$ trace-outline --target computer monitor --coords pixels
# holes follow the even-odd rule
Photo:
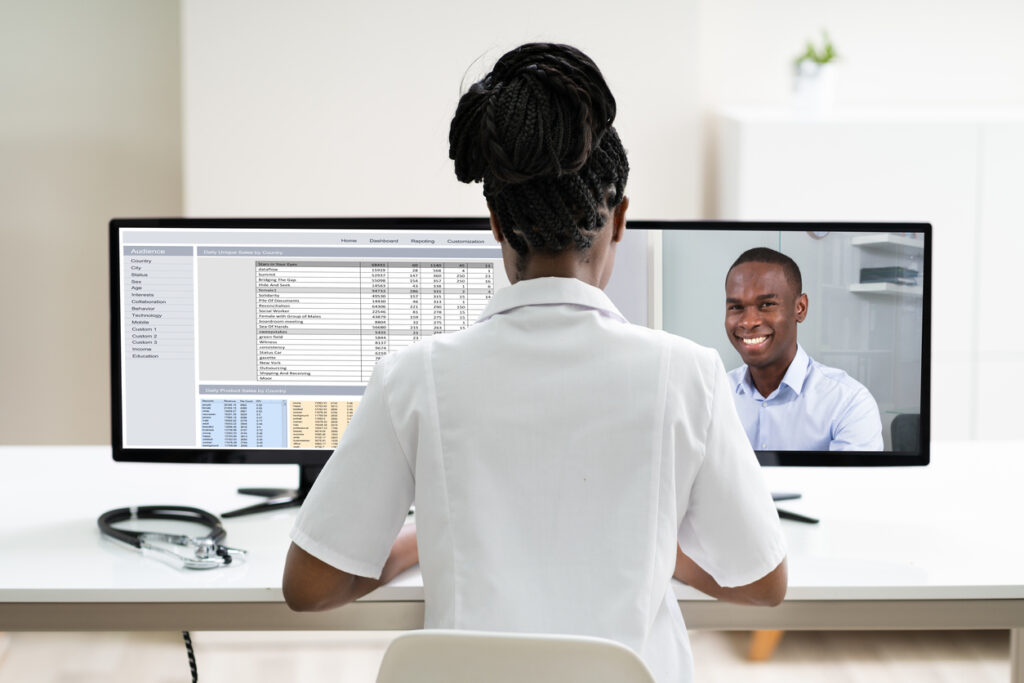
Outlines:
[[[495,290],[508,285],[499,248],[483,218],[307,218],[299,219],[114,219],[110,224],[113,456],[120,461],[299,464],[299,486],[295,491],[243,490],[270,498],[252,510],[299,504],[346,428],[378,358],[430,335],[458,330],[473,323]],[[918,415],[907,443],[894,444],[888,435],[882,452],[813,452],[754,447],[764,464],[828,465],[927,464],[928,455],[928,345],[930,228],[920,225],[846,225],[630,221],[606,292],[629,321],[678,333],[720,350],[728,370],[739,365],[723,328],[725,271],[746,246],[771,245],[799,260],[812,310],[800,333],[800,342],[814,359],[842,368],[874,393],[887,427],[896,415]]]
[[[357,219],[116,219],[110,222],[113,455],[119,461],[298,464],[300,469],[299,487],[294,491],[242,489],[272,500],[251,507],[255,511],[299,503],[338,442],[354,412],[377,360],[426,336],[467,328],[480,315],[495,290],[508,285],[499,246],[483,218],[371,218]],[[608,285],[632,322],[648,325],[647,243],[639,232],[622,245],[622,258],[640,268]]]

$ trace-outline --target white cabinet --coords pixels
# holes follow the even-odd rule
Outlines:
[[[1024,207],[1019,196],[1024,185],[1024,112],[938,114],[919,112],[845,112],[807,119],[786,111],[749,110],[724,111],[718,119],[718,198],[715,218],[748,220],[901,221],[929,222],[933,225],[932,354],[932,435],[934,439],[1020,438],[1014,419],[1017,408],[1009,393],[1024,382],[1024,318],[1009,309],[1019,282],[1017,257],[1024,252]]]
[[[976,419],[978,435],[987,438],[1021,438],[1019,388],[1024,386],[1024,315],[1012,311],[1018,294],[1024,295],[1024,150],[1024,123],[1019,120],[990,123],[983,127],[980,144],[979,205],[977,239],[977,282],[975,315],[978,320],[976,353],[978,382]],[[935,301],[934,308],[939,311],[941,302]]]

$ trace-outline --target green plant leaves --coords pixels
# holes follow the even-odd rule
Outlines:
[[[823,40],[820,49],[816,46],[812,40],[808,40],[805,51],[794,60],[797,66],[806,61],[817,64],[825,64],[838,59],[838,55],[835,50],[834,46],[827,32],[823,29],[822,34]]]

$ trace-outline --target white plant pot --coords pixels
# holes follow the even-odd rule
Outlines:
[[[820,114],[828,112],[834,107],[836,96],[837,68],[833,63],[822,64],[806,61],[797,64],[794,75],[794,106],[798,111],[808,114]]]

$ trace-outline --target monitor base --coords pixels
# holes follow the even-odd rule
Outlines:
[[[779,518],[788,520],[810,524],[816,524],[820,522],[819,519],[777,508]],[[791,500],[800,498],[802,494],[798,493],[772,493],[772,497],[773,501],[787,500]]]
[[[284,508],[301,506],[313,483],[323,467],[322,465],[299,465],[299,489],[271,488],[238,488],[239,494],[258,496],[268,500],[224,513],[220,517],[231,518]]]

